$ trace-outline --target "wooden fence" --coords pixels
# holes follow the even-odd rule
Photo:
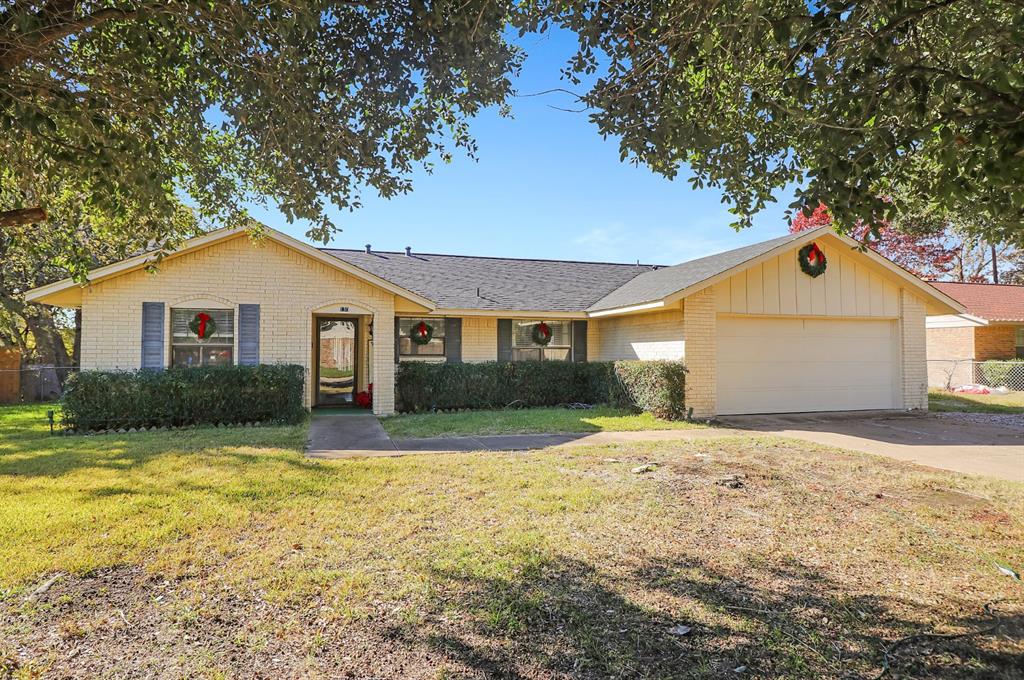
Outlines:
[[[12,403],[20,401],[21,385],[20,381],[21,373],[21,359],[20,350],[14,349],[0,348],[0,403]]]

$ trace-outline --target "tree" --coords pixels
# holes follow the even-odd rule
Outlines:
[[[246,223],[246,202],[274,202],[289,220],[310,220],[309,237],[325,241],[337,226],[325,215],[325,200],[342,209],[357,208],[361,189],[372,189],[387,197],[410,190],[408,173],[435,153],[447,160],[453,146],[475,152],[465,121],[484,106],[504,103],[521,56],[504,38],[508,5],[478,0],[365,3],[349,0],[0,0],[0,221],[0,230],[30,232],[67,192],[82,196],[89,210],[116,222],[126,213],[172,220],[182,194],[194,202],[201,218],[231,225]],[[47,239],[48,230],[35,228],[35,239]]]
[[[919,277],[928,280],[952,280],[964,282],[985,282],[997,278],[1000,264],[1005,264],[1007,275],[1016,270],[1023,251],[1009,244],[992,245],[975,237],[965,236],[961,225],[970,222],[965,216],[959,216],[958,220],[936,220],[934,214],[924,215],[903,215],[894,223],[884,222],[872,228],[859,222],[849,234],[865,245]],[[791,233],[833,224],[831,210],[825,204],[820,204],[809,214],[799,211],[790,224]]]
[[[796,185],[793,210],[828,202],[840,230],[895,219],[908,195],[954,213],[965,200],[996,220],[972,222],[971,228],[1002,229],[1001,233],[975,233],[990,240],[1024,242],[1024,11],[1019,0],[884,0],[809,2],[802,0],[671,0],[659,3],[536,0],[533,7],[534,26],[550,18],[579,35],[579,49],[565,69],[573,83],[592,77],[594,85],[580,96],[602,134],[619,136],[621,154],[670,177],[689,165],[692,185],[722,187],[741,227],[782,188]]]
[[[18,230],[0,231],[0,343],[18,347],[26,358],[34,362],[63,367],[75,365],[78,357],[80,316],[25,301],[24,296],[28,289],[79,273],[79,266],[99,266],[145,251],[152,252],[156,263],[167,250],[151,239],[151,234],[159,230],[168,246],[201,232],[201,227],[192,212],[179,203],[170,220],[128,213],[112,220],[101,211],[93,211],[82,197],[73,193],[59,195],[51,205],[46,239],[36,240],[33,234]]]

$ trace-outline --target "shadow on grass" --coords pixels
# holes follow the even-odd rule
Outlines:
[[[301,453],[305,438],[304,430],[299,427],[262,427],[258,428],[202,428],[121,435],[54,435],[17,431],[0,441],[0,474],[19,477],[56,477],[89,468],[124,470],[142,466],[165,457],[186,454],[212,454],[220,460],[234,460],[240,465],[258,462],[263,458],[258,451],[290,451]],[[298,457],[281,456],[278,460],[290,466],[302,468],[312,467],[310,463]]]
[[[446,593],[438,598],[442,605],[434,614],[442,623],[428,626],[395,626],[387,635],[414,647],[426,647],[451,662],[488,677],[519,678],[553,674],[577,677],[875,677],[888,662],[893,673],[902,677],[1020,678],[1020,648],[1024,619],[1019,613],[949,619],[948,613],[879,595],[852,595],[817,571],[799,565],[770,571],[770,590],[734,580],[698,562],[654,561],[610,582],[584,562],[533,562],[511,579],[469,577],[440,572],[435,577],[453,584],[458,594]],[[930,632],[933,620],[946,632],[985,631],[960,638],[923,638],[892,645],[906,636]]]

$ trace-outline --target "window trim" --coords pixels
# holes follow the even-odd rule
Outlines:
[[[399,360],[412,360],[443,361],[447,360],[447,343],[445,322],[445,317],[405,316],[397,316],[399,332],[395,340],[398,350]],[[401,328],[403,320],[410,320],[414,322],[425,321],[435,328],[431,340],[440,340],[441,353],[403,353],[401,341],[403,337],[409,337],[401,332]],[[410,346],[414,348],[419,347],[410,338]]]
[[[238,359],[238,312],[237,307],[220,306],[186,306],[194,300],[184,300],[184,305],[176,306],[168,305],[167,324],[167,366],[171,368],[191,368],[208,366],[209,364],[202,363],[202,351],[200,351],[200,363],[191,367],[174,363],[174,353],[175,347],[195,347],[199,348],[210,347],[229,348],[231,355],[231,363],[222,365],[237,365]],[[175,313],[180,311],[189,312],[193,314],[204,311],[209,312],[223,312],[231,315],[231,338],[218,342],[175,342],[174,319]]]
[[[520,318],[512,320],[512,335],[510,344],[511,354],[511,361],[533,361],[533,359],[516,359],[517,350],[538,350],[540,357],[537,361],[563,361],[569,363],[573,362],[573,342],[572,323],[571,319]],[[559,324],[564,326],[567,343],[563,344],[557,344],[540,345],[532,343],[528,345],[516,346],[516,326],[527,324],[540,324],[538,323]],[[550,359],[546,356],[549,349],[566,350],[567,354],[566,358]]]

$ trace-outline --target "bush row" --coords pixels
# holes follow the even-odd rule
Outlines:
[[[69,378],[62,401],[65,427],[81,431],[149,427],[173,427],[198,424],[230,424],[254,422],[297,423],[306,413],[303,406],[304,368],[297,365],[258,365],[179,368],[163,370],[109,371],[84,371]]]
[[[515,406],[530,407],[559,405],[579,402],[633,407],[650,412],[661,418],[682,418],[685,414],[684,398],[685,368],[681,362],[663,361],[631,361],[582,363],[525,361],[520,362],[448,363],[400,362],[396,382],[397,409],[408,412],[456,409],[482,409]]]

